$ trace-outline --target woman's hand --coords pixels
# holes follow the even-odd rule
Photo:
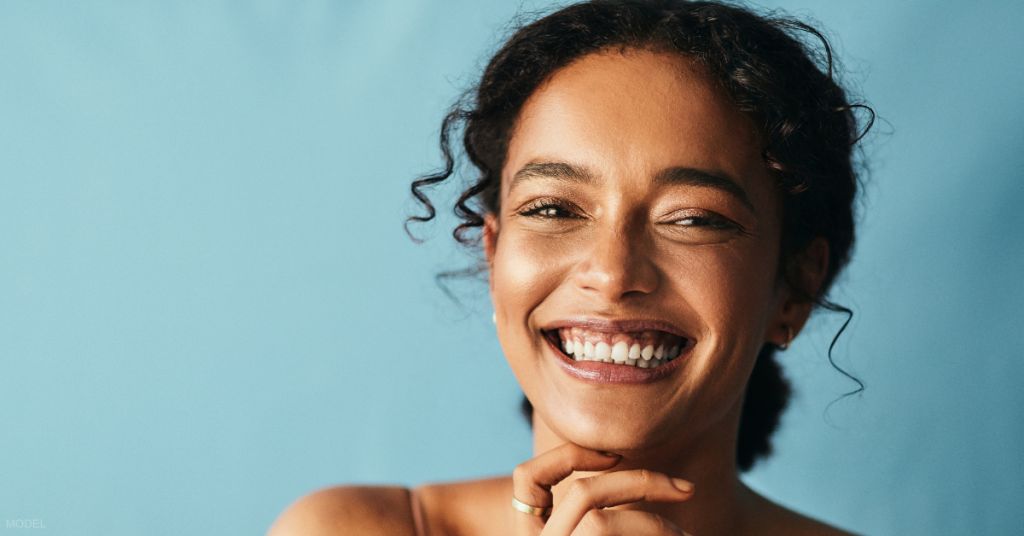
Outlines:
[[[671,478],[664,474],[645,470],[630,470],[609,473],[575,480],[548,519],[515,511],[515,536],[596,536],[600,535],[661,536],[681,536],[687,534],[663,517],[647,512],[619,510],[602,510],[608,507],[640,501],[677,502],[688,500],[693,494],[693,485],[685,480]],[[551,507],[553,503],[552,487],[576,471],[605,471],[618,464],[620,457],[586,449],[571,443],[554,449],[518,466],[513,473],[513,493],[515,498],[525,504],[538,507]]]

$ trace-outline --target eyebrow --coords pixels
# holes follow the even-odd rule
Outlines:
[[[748,208],[751,212],[757,214],[745,190],[734,180],[728,176],[694,168],[680,167],[672,167],[659,172],[656,178],[659,182],[667,184],[711,188],[719,190],[736,198]]]
[[[530,162],[523,166],[513,177],[510,186],[510,191],[519,182],[535,178],[550,178],[572,182],[588,183],[593,182],[593,177],[589,171],[584,168],[561,162]]]

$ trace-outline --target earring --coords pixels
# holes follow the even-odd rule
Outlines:
[[[782,345],[778,346],[778,349],[784,351],[788,349],[794,337],[793,329],[787,325],[788,337],[787,342]]]
[[[495,311],[492,315],[492,322],[495,324],[497,324],[496,316],[496,312]]]

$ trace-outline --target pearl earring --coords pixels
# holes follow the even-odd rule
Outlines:
[[[794,337],[793,331],[791,327],[787,326],[788,336],[787,342],[777,348],[780,350],[784,351],[788,349]]]

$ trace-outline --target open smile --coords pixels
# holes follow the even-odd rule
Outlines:
[[[602,383],[646,383],[663,377],[675,369],[680,356],[688,354],[695,342],[693,338],[661,329],[649,322],[613,322],[586,320],[565,322],[541,331],[554,351],[561,366],[571,375],[587,381]]]

